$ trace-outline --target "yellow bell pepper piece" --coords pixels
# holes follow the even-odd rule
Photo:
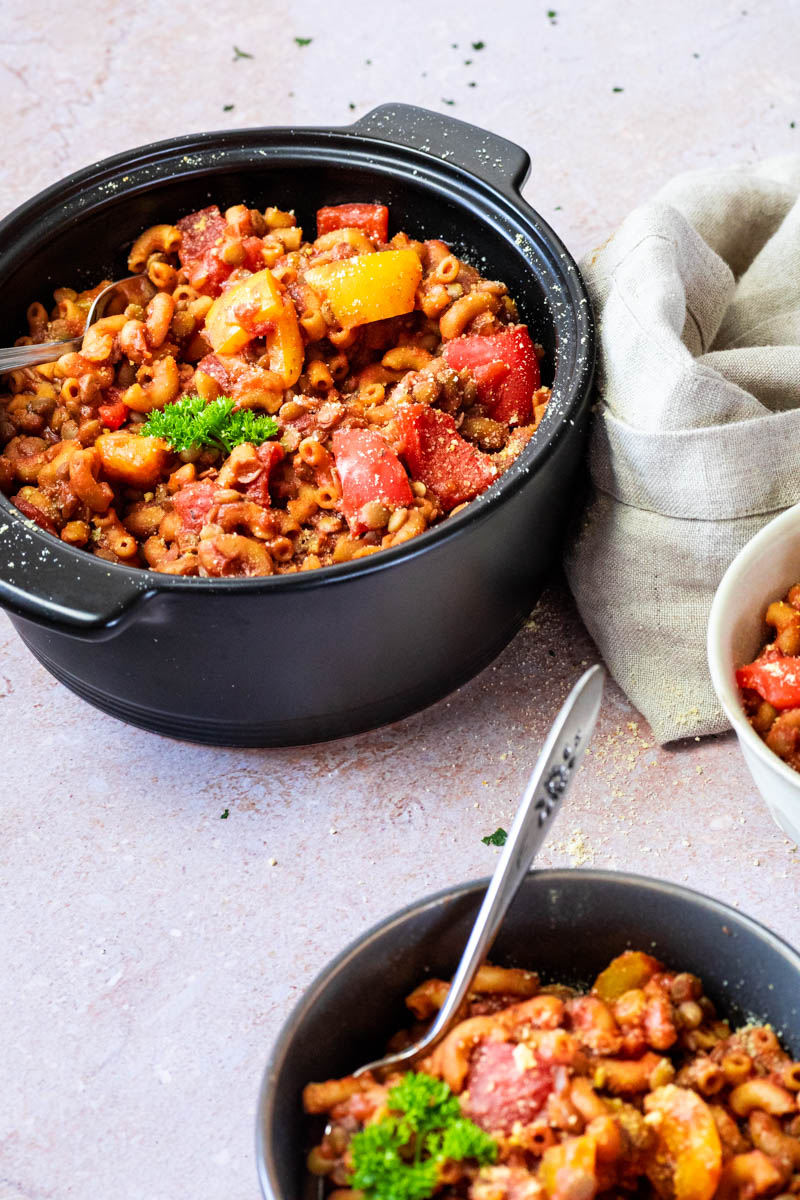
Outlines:
[[[219,354],[235,354],[252,340],[254,335],[247,330],[254,326],[280,317],[284,307],[284,300],[274,276],[268,268],[244,279],[224,292],[213,302],[206,316],[205,333],[214,351]]]
[[[720,1138],[711,1112],[702,1098],[692,1091],[669,1084],[650,1093],[644,1099],[644,1110],[653,1122],[656,1135],[655,1147],[647,1156],[646,1171],[658,1194],[666,1200],[712,1200],[720,1178],[722,1159]]]
[[[642,988],[653,975],[662,970],[662,966],[656,958],[639,951],[625,951],[614,959],[596,978],[592,991],[607,1003],[612,1003],[629,990]]]
[[[305,349],[294,304],[287,297],[280,315],[266,336],[266,346],[269,357],[270,369],[281,376],[285,388],[291,387],[297,380],[302,372],[305,354]]]
[[[422,276],[422,267],[419,257],[413,250],[405,249],[363,254],[309,269],[305,274],[305,281],[326,299],[337,321],[345,329],[411,312],[415,305],[415,293]]]

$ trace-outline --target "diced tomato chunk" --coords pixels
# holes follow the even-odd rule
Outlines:
[[[495,334],[462,336],[446,343],[443,349],[444,360],[455,370],[470,369],[476,381],[480,403],[486,405],[492,418],[508,424],[523,424],[532,418],[532,395],[540,385],[540,372],[538,359],[526,327],[516,326]]]
[[[122,400],[119,399],[109,403],[98,406],[98,414],[104,426],[109,429],[114,430],[118,430],[124,423],[128,416],[129,410]]]
[[[271,501],[270,497],[269,486],[271,472],[284,457],[285,452],[279,442],[269,441],[257,447],[256,453],[264,468],[253,479],[249,481],[245,490],[246,497],[265,508],[270,506]]]
[[[761,696],[777,709],[786,709],[800,706],[800,658],[773,653],[768,660],[763,658],[736,670],[736,679],[739,687],[753,689]]]
[[[200,371],[214,379],[220,385],[223,394],[230,395],[235,378],[235,374],[230,368],[230,358],[224,362],[214,353],[204,356],[196,365],[196,370]]]
[[[479,1125],[490,1132],[501,1131],[510,1133],[515,1124],[529,1125],[540,1113],[554,1087],[554,1074],[552,1066],[532,1055],[532,1065],[523,1067],[515,1055],[515,1048],[511,1043],[497,1042],[480,1042],[473,1053],[467,1078],[467,1114]]]
[[[380,433],[369,429],[351,429],[335,432],[333,436],[333,452],[342,487],[342,510],[352,534],[357,535],[367,531],[371,525],[365,520],[364,505],[375,502],[392,509],[411,504],[413,496],[407,474],[402,464]]]
[[[435,494],[446,511],[472,499],[485,490],[498,476],[499,470],[489,457],[459,435],[453,416],[442,411],[419,403],[400,405],[396,422],[402,443],[401,453],[412,477],[421,481]]]
[[[200,480],[187,484],[174,494],[172,500],[174,508],[179,514],[184,529],[189,531],[198,532],[208,521],[208,515],[214,503],[217,490],[216,484],[210,480]]]
[[[224,282],[235,268],[222,260],[220,252],[229,226],[215,204],[187,216],[176,222],[182,236],[179,256],[182,266],[187,270],[190,284],[199,291],[212,296],[218,295]]]
[[[365,203],[350,203],[333,206],[324,206],[317,211],[317,232],[318,236],[343,228],[359,228],[369,237],[384,244],[388,239],[388,208],[382,205]]]

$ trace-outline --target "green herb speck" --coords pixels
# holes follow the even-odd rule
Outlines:
[[[469,66],[467,65],[472,65],[474,60],[472,59],[468,59],[464,60],[464,65]]]
[[[562,207],[561,205],[557,205],[555,206],[554,207],[554,211],[559,211],[563,208]]]
[[[233,47],[234,55],[234,59],[231,61],[235,61],[238,59],[252,59],[254,56],[250,53],[241,50],[238,46],[234,45]]]
[[[356,109],[356,104],[350,101],[348,106],[351,111]]]
[[[473,51],[482,51],[485,47],[485,41],[476,41],[471,43]]]
[[[233,110],[235,105],[231,104],[226,104],[224,105],[223,106],[223,111],[227,112]]]
[[[616,86],[612,88],[612,92],[615,93],[622,93],[624,90],[624,88],[617,86]]]
[[[295,37],[294,40],[299,47],[303,47],[309,45],[314,40],[310,37]]]
[[[455,100],[453,99],[442,98],[442,103],[450,106],[455,105]]]
[[[485,836],[481,838],[482,843],[486,845],[500,846],[501,847],[505,845],[508,835],[506,830],[499,826],[492,834]]]
[[[228,819],[229,815],[229,809],[225,808],[223,812],[221,813],[220,818],[221,819]]]
[[[554,21],[557,16],[557,10],[547,10],[547,16],[550,21]]]
[[[794,129],[796,127],[796,123],[794,120],[790,122],[790,128]]]

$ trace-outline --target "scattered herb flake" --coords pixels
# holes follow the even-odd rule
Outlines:
[[[450,106],[455,105],[455,100],[453,99],[442,98],[442,103]]]
[[[230,111],[234,109],[234,104],[226,104],[224,105],[223,106],[223,111],[227,112]]]
[[[557,205],[555,206],[554,207],[554,211],[558,211],[562,209],[562,207],[561,205]]]
[[[365,65],[372,65],[372,60],[370,59],[366,59],[365,61]]]
[[[473,88],[477,86],[477,82],[472,81],[468,83],[468,87],[469,87]]]
[[[485,47],[485,41],[476,41],[471,43],[473,51],[482,51]]]
[[[504,846],[508,835],[506,830],[499,826],[492,834],[482,837],[481,840],[483,844],[497,846]]]
[[[348,106],[351,111],[356,109],[356,104],[350,101]]]
[[[473,65],[473,59],[468,59],[464,60],[464,65],[466,66]]]
[[[304,47],[312,43],[313,39],[310,37],[295,37],[294,40],[296,44],[300,47]]]
[[[790,122],[790,128],[794,128],[793,129],[796,127],[796,123],[794,120]]]
[[[238,46],[234,45],[233,48],[234,53],[234,57],[233,61],[236,61],[238,59],[252,59],[254,56],[250,53],[241,50]]]
[[[547,15],[548,19],[553,20],[557,17],[557,11],[552,9],[547,11]]]
[[[612,92],[615,93],[622,93],[624,90],[624,88],[617,86],[616,86],[612,88]]]
[[[229,809],[226,807],[220,816],[220,819],[228,819],[229,815]]]
[[[277,436],[278,424],[272,416],[257,415],[250,409],[234,411],[234,401],[226,396],[209,403],[197,395],[188,395],[160,410],[153,410],[145,423],[139,426],[140,434],[162,438],[178,453],[205,446],[229,454],[236,445],[247,442],[258,445]]]
[[[451,43],[451,48],[456,49],[458,48],[458,43]]]

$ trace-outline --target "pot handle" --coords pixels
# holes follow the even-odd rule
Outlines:
[[[518,192],[530,173],[531,161],[527,152],[517,144],[484,129],[433,111],[401,103],[390,103],[375,108],[345,130],[394,143],[405,148],[416,149],[461,167],[482,179],[493,187],[506,192]]]
[[[117,634],[138,606],[138,602],[153,592],[146,580],[132,580],[123,572],[90,557],[83,551],[68,547],[20,515],[13,516],[0,505],[0,605],[13,614],[62,633],[93,640],[103,640]]]

